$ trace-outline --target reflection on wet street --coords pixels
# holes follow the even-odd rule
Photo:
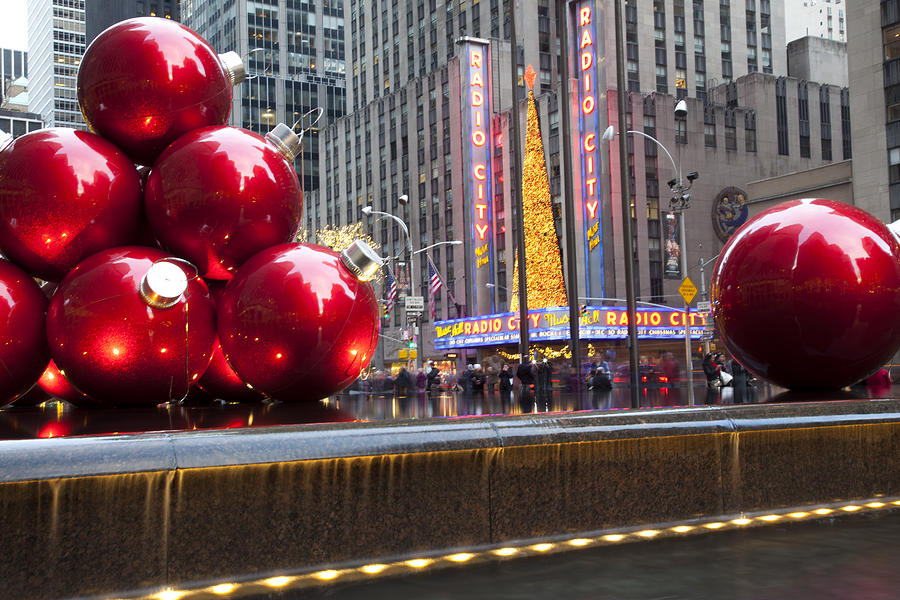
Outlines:
[[[0,410],[0,439],[24,439],[148,432],[206,430],[340,422],[398,420],[599,410],[631,409],[631,396],[629,387],[616,387],[612,390],[572,392],[557,389],[550,393],[522,393],[518,386],[512,393],[471,393],[444,391],[434,394],[423,391],[408,396],[347,392],[314,403],[267,402],[245,403],[200,402],[172,403],[151,407],[107,408],[77,408],[64,402],[52,400],[36,406],[8,406]],[[871,397],[864,387],[827,392],[796,393],[763,383],[758,383],[739,395],[730,387],[709,389],[703,384],[694,387],[694,406],[864,399]],[[641,388],[640,408],[684,407],[692,405],[686,388]],[[881,397],[900,398],[900,385],[895,385]]]
[[[546,556],[507,560],[393,578],[389,578],[282,595],[277,598],[391,599],[395,598],[440,599],[456,598],[477,599],[589,598],[599,600],[723,600],[789,599],[794,600],[895,600],[900,589],[900,570],[896,569],[896,541],[900,536],[900,511],[884,515],[844,517],[791,524],[593,548]]]
[[[631,395],[629,387],[617,387],[612,390],[572,392],[556,390],[549,394],[522,394],[520,390],[504,394],[500,392],[478,394],[458,392],[445,392],[435,395],[423,392],[407,396],[398,397],[392,394],[368,394],[352,392],[329,398],[326,403],[359,420],[373,420],[492,415],[508,415],[544,412],[631,409]],[[758,383],[737,394],[732,387],[709,388],[702,382],[694,387],[693,405],[724,405],[797,401],[863,399],[870,397],[865,388],[811,393],[795,393],[767,383]],[[686,387],[641,388],[639,398],[641,408],[691,406],[691,401]],[[888,397],[900,397],[900,385],[894,385]]]

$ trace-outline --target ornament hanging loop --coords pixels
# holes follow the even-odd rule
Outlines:
[[[302,115],[295,121],[291,127],[292,130],[296,129],[298,125],[302,123],[306,118],[314,113],[317,113],[316,117],[310,122],[308,126],[301,129],[299,136],[302,142],[304,134],[314,128],[324,114],[324,109],[321,107],[317,107],[308,111]]]
[[[249,64],[250,59],[255,52],[269,52],[270,54],[269,62],[264,68],[262,72],[255,72],[245,78],[245,81],[250,81],[259,77],[262,75],[273,75],[274,59],[273,49],[261,48],[257,47],[249,51],[243,59],[245,64]]]

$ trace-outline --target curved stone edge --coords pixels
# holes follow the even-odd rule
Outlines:
[[[0,482],[161,471],[390,454],[490,448],[665,436],[900,421],[900,399],[839,401],[768,405],[710,406],[612,411],[597,411],[381,422],[361,422],[224,430],[69,438],[0,441]]]

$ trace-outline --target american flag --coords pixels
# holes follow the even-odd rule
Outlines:
[[[385,300],[385,311],[387,315],[392,311],[395,300],[397,296],[398,288],[396,280],[393,275],[392,270],[389,265],[387,273],[388,288],[387,293],[387,297]]]
[[[442,282],[438,273],[429,255],[428,257],[429,273],[429,304],[431,320],[434,321],[436,314],[435,300],[438,292],[442,286]]]

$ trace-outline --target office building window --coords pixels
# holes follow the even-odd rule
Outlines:
[[[830,109],[830,96],[827,85],[820,86],[820,113],[821,135],[822,159],[828,161],[832,160],[832,143]]]
[[[704,107],[704,131],[705,147],[716,147],[716,117],[714,108],[711,106]]]
[[[841,107],[842,150],[843,152],[843,159],[847,160],[852,158],[850,119],[849,88],[843,88],[840,95]]]
[[[789,155],[788,130],[786,96],[786,83],[784,77],[779,77],[776,81],[775,90],[776,88],[776,113],[777,133],[778,155]]]
[[[799,140],[800,156],[804,158],[810,158],[810,129],[809,116],[808,85],[806,82],[801,82],[798,87],[798,100]]]
[[[757,152],[756,131],[756,123],[755,112],[749,110],[745,115],[745,152]]]

